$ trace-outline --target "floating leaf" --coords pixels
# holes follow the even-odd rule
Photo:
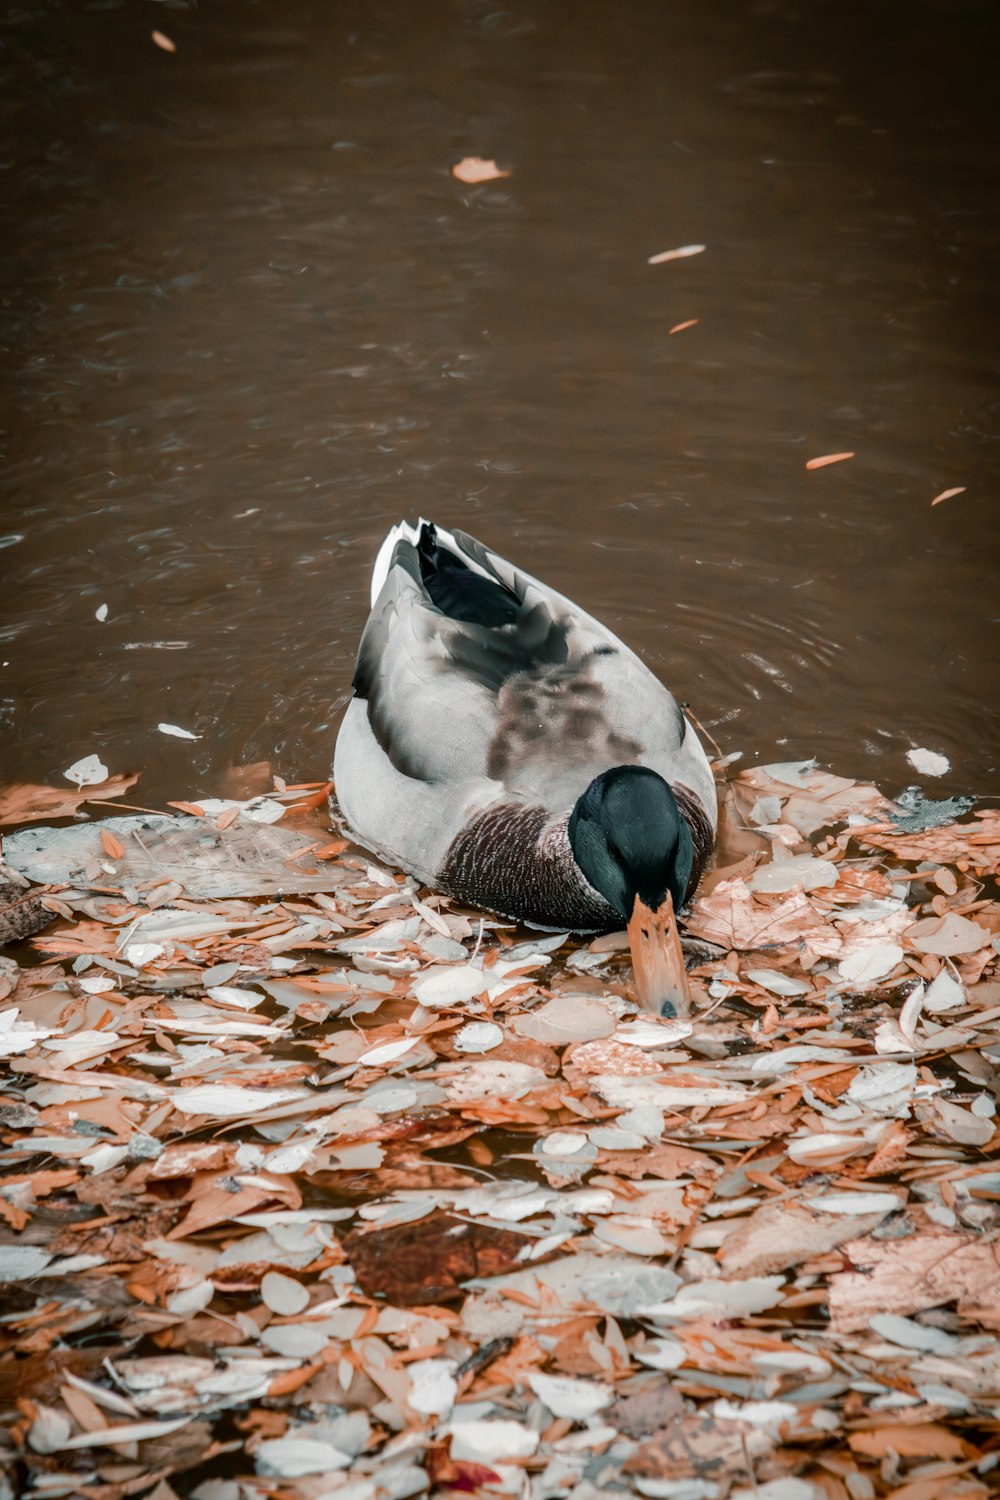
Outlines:
[[[466,184],[474,184],[510,176],[510,171],[499,168],[494,160],[475,157],[466,157],[451,167],[451,175]]]
[[[702,244],[692,244],[657,253],[648,258],[647,264],[655,265],[679,259],[687,258],[704,252],[707,247]]]
[[[823,455],[807,461],[805,466],[807,470],[817,470],[853,458],[855,454],[853,450]]]

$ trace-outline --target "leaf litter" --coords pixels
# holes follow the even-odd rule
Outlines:
[[[638,1014],[620,934],[588,940],[533,932],[454,905],[352,847],[328,821],[325,783],[80,821],[87,789],[8,788],[1,879],[49,925],[14,929],[0,964],[0,1047],[8,1073],[0,1107],[3,1469],[10,1495],[163,1500],[387,1500],[420,1494],[800,1500],[933,1500],[994,1494],[1000,1465],[1000,900],[1000,812],[961,803],[891,802],[872,787],[796,762],[721,773],[721,852],[686,920],[695,1006],[687,1021]],[[31,821],[77,814],[68,827]]]

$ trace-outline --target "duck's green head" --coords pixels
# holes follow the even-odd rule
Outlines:
[[[589,882],[628,923],[637,895],[651,909],[659,909],[668,891],[676,911],[685,899],[693,862],[693,846],[689,828],[670,786],[659,774],[645,767],[628,765],[610,769],[593,780],[575,804],[567,828],[574,857]]]
[[[568,836],[575,860],[591,886],[598,890],[628,926],[637,986],[642,1004],[659,1013],[674,1013],[687,1007],[688,997],[674,915],[686,897],[694,860],[692,837],[670,785],[657,773],[641,766],[617,766],[594,779],[575,804],[568,823]]]

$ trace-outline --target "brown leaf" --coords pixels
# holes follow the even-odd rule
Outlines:
[[[0,825],[22,824],[45,819],[72,816],[84,802],[113,799],[130,789],[139,780],[138,776],[117,775],[100,784],[73,788],[63,788],[37,784],[16,784],[0,787]]]
[[[460,1284],[474,1277],[499,1275],[518,1266],[517,1255],[532,1240],[516,1232],[461,1220],[444,1214],[435,1214],[418,1221],[371,1232],[353,1231],[343,1237],[343,1248],[365,1295],[383,1297],[395,1306],[417,1306],[459,1300],[464,1294]]]
[[[819,1213],[810,1209],[805,1202],[791,1200],[784,1202],[766,1201],[739,1224],[725,1240],[717,1255],[727,1278],[755,1277],[779,1272],[823,1254],[846,1241],[871,1232],[886,1215],[877,1213],[862,1216]],[[897,1206],[897,1201],[887,1194],[887,1212]]]
[[[903,1315],[955,1301],[973,1317],[977,1310],[1000,1306],[1000,1244],[985,1242],[973,1236],[941,1232],[910,1235],[907,1239],[880,1242],[870,1238],[850,1243],[845,1247],[854,1269],[834,1275],[830,1280],[829,1301],[832,1328],[841,1333],[866,1327],[872,1315],[889,1312]]]
[[[974,1446],[946,1428],[934,1423],[909,1425],[897,1423],[865,1431],[851,1433],[848,1440],[852,1450],[876,1458],[886,1458],[891,1451],[902,1457],[936,1457],[942,1459],[979,1458],[979,1452]]]
[[[625,1461],[624,1472],[649,1478],[672,1479],[697,1477],[704,1480],[721,1482],[746,1471],[749,1424],[736,1421],[718,1422],[709,1409],[669,1422]]]
[[[636,1438],[655,1433],[683,1414],[684,1406],[682,1396],[663,1378],[655,1378],[644,1389],[619,1398],[605,1412],[602,1420]]]

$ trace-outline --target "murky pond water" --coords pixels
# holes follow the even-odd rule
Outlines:
[[[904,752],[925,745],[951,757],[946,790],[997,790],[995,444],[996,133],[993,74],[999,13],[981,0],[647,0],[485,0],[287,0],[60,4],[12,6],[3,29],[4,342],[11,373],[2,516],[2,779],[55,780],[77,756],[97,750],[112,771],[141,770],[139,801],[214,790],[227,766],[267,757],[291,779],[324,776],[363,618],[373,549],[391,521],[422,513],[479,534],[607,620],[692,706],[723,747],[766,759],[811,756],[895,790],[914,779]],[[495,157],[511,176],[470,189],[448,174],[464,154]],[[654,266],[648,257],[693,242],[705,253]],[[847,449],[854,459],[808,473],[806,459]],[[161,736],[160,720],[198,733],[196,743]],[[150,40],[155,26],[177,43],[173,55]]]

